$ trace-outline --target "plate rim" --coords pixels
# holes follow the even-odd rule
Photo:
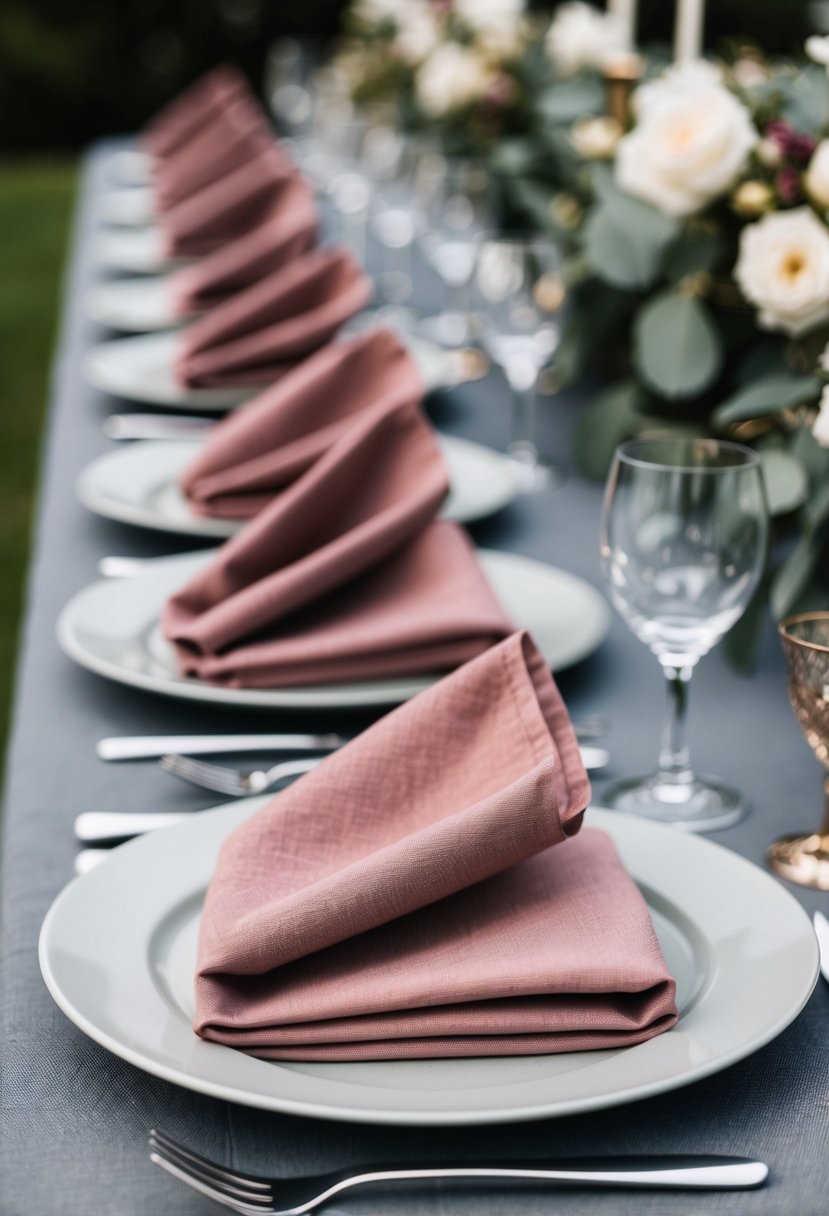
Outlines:
[[[400,677],[397,683],[411,689],[403,696],[390,690],[385,693],[381,690],[359,694],[330,691],[319,696],[318,686],[278,689],[234,689],[193,680],[174,683],[123,668],[92,655],[76,642],[72,626],[72,617],[78,602],[99,588],[109,586],[115,580],[99,577],[73,594],[60,611],[56,626],[56,637],[63,652],[82,667],[113,682],[145,691],[184,700],[255,709],[317,710],[323,708],[358,708],[396,705],[433,684],[435,680],[424,677]],[[539,567],[579,586],[580,591],[591,599],[601,626],[589,648],[584,644],[574,649],[566,660],[557,664],[553,670],[558,673],[581,661],[596,650],[606,638],[611,624],[610,606],[600,592],[583,578],[538,559],[509,551],[481,547],[476,550],[479,557],[491,557]],[[147,559],[147,566],[160,566],[199,558],[207,562],[216,550],[204,549]],[[145,575],[139,574],[129,582],[136,582]],[[371,688],[376,682],[365,682]]]
[[[71,880],[55,897],[42,923],[38,941],[38,962],[46,987],[65,1016],[102,1047],[136,1067],[184,1089],[253,1108],[349,1123],[396,1126],[480,1126],[566,1116],[625,1105],[680,1088],[715,1074],[753,1054],[775,1038],[799,1015],[811,996],[819,976],[819,951],[808,915],[791,892],[747,858],[703,836],[697,836],[619,812],[590,807],[590,825],[605,829],[621,822],[621,831],[638,831],[688,842],[692,850],[700,846],[711,850],[739,871],[750,871],[766,879],[784,906],[803,922],[803,945],[811,945],[811,965],[802,990],[784,1013],[752,1039],[717,1058],[692,1066],[681,1080],[672,1075],[619,1092],[499,1109],[441,1111],[437,1110],[375,1109],[255,1093],[216,1081],[183,1073],[181,1069],[148,1058],[142,1051],[120,1043],[99,1028],[64,995],[50,965],[49,939],[55,919],[61,915],[64,903],[74,899],[78,890],[89,890],[110,860],[90,873]],[[207,826],[248,807],[251,815],[269,800],[270,794],[211,807],[197,815],[211,816]],[[165,833],[184,834],[200,828],[199,819],[188,818],[186,822],[153,832],[119,848],[145,847],[141,842],[163,839]],[[207,1044],[227,1052],[235,1049],[216,1044]],[[147,984],[154,985],[147,969]],[[124,884],[124,889],[130,890],[135,884]]]
[[[115,447],[99,455],[87,464],[76,479],[75,490],[79,501],[88,509],[99,516],[139,528],[175,535],[226,539],[237,533],[249,521],[226,518],[201,517],[194,514],[180,523],[141,506],[107,496],[95,483],[95,478],[101,468],[130,459],[130,453],[141,452],[152,453],[153,447],[188,444],[195,451],[202,441],[195,439],[138,440]],[[511,474],[508,457],[494,449],[463,437],[436,431],[438,443],[460,453],[474,450],[474,458],[487,461],[489,468],[503,473],[502,483],[497,494],[492,495],[484,513],[474,515],[446,516],[461,524],[474,523],[490,518],[511,504],[519,494],[517,479]],[[171,479],[164,487],[174,485]]]

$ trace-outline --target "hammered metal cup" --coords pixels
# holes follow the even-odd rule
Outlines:
[[[829,611],[804,613],[788,617],[779,624],[779,631],[789,668],[788,691],[795,718],[818,759],[827,771],[824,781],[825,802],[823,823],[816,832],[781,837],[773,843],[768,852],[768,864],[779,875],[794,883],[822,890],[829,890]]]

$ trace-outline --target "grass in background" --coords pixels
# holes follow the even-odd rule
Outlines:
[[[0,161],[0,770],[8,726],[27,561],[42,420],[47,399],[64,258],[75,185],[75,166],[62,161]]]

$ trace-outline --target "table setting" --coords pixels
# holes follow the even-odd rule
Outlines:
[[[637,49],[635,4],[564,5],[542,37],[519,5],[418,7],[429,37],[406,88],[447,139],[463,116],[476,147],[446,144],[359,91],[408,19],[355,3],[342,47],[321,66],[290,41],[274,47],[263,102],[232,63],[211,68],[128,139],[99,140],[85,155],[54,374],[2,817],[0,1004],[3,1068],[0,1206],[12,1216],[163,1212],[501,1212],[820,1213],[825,1203],[829,1018],[829,610],[821,599],[822,446],[810,371],[791,369],[801,388],[778,418],[755,392],[712,431],[690,410],[676,425],[643,408],[640,425],[608,418],[613,358],[571,381],[565,367],[586,306],[570,239],[527,220],[541,186],[481,152],[477,88],[462,57],[514,65],[533,40],[545,46],[577,122],[590,120],[594,84],[614,123],[648,123],[635,91],[668,88]],[[679,0],[673,66],[700,70],[703,4]],[[696,330],[660,330],[664,364]],[[750,635],[750,661],[735,663],[735,639]],[[617,186],[603,185],[597,208],[613,209]],[[600,245],[605,217],[585,221]],[[593,436],[593,478],[581,456]],[[583,58],[604,37],[602,61]]]

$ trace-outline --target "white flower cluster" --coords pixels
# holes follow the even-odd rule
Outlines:
[[[636,126],[618,144],[615,179],[623,190],[649,202],[670,216],[683,217],[694,214],[733,188],[759,138],[747,108],[723,85],[716,69],[703,62],[689,62],[669,70],[661,78],[638,89],[635,96]]]
[[[741,234],[739,257],[735,269],[735,277],[744,296],[759,309],[759,324],[766,328],[780,330],[796,337],[829,318],[829,232],[810,207],[803,206],[787,211],[769,213],[756,223],[748,225]]]
[[[556,9],[555,16],[546,36],[545,45],[546,51],[555,68],[563,76],[571,76],[585,68],[600,68],[612,55],[629,50],[627,29],[624,23],[614,13],[603,12],[581,0],[571,0]]]

